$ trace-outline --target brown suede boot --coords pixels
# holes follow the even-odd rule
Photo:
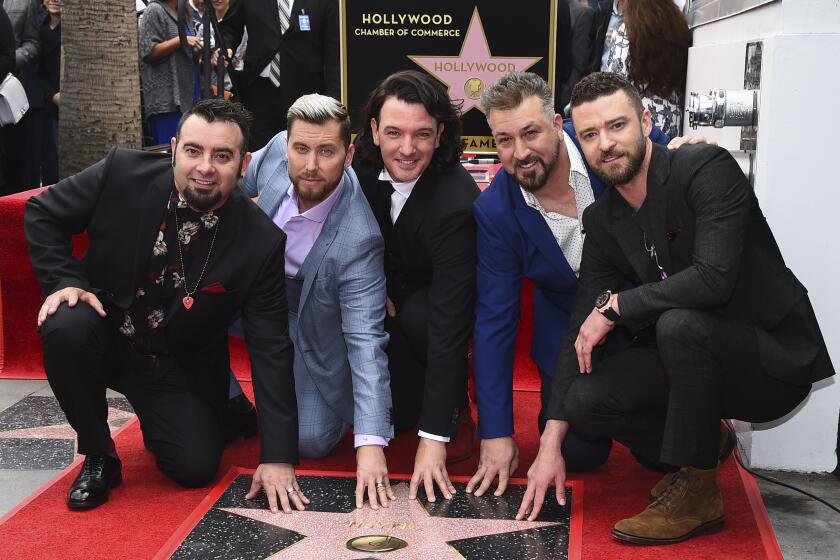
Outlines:
[[[726,422],[721,421],[720,426],[718,464],[723,464],[732,454],[737,442],[735,434],[730,430]],[[651,490],[649,496],[649,501],[655,501],[671,483],[676,472],[672,472],[665,475]]]
[[[639,544],[669,544],[682,541],[693,536],[722,528],[724,521],[722,500],[717,480],[717,468],[704,470],[691,467],[684,467],[672,475],[672,480],[659,498],[638,515],[618,522],[612,531],[612,535],[618,539]]]
[[[656,484],[651,490],[649,494],[649,501],[653,502],[657,499],[663,494],[665,490],[673,481],[679,471],[673,471],[675,472],[666,473],[664,477],[659,481]]]

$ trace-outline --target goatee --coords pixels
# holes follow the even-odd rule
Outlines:
[[[221,191],[217,190],[207,194],[200,193],[190,186],[187,186],[182,193],[184,199],[190,207],[199,212],[206,212],[212,209],[218,204],[221,199],[222,195]]]
[[[517,172],[522,164],[527,165],[533,162],[538,162],[532,171],[533,174],[524,175],[526,174],[515,173],[516,178],[522,188],[532,193],[536,192],[545,186],[549,177],[556,166],[559,160],[561,146],[559,140],[556,144],[554,153],[551,159],[547,162],[535,155],[521,162],[516,162],[515,166]]]

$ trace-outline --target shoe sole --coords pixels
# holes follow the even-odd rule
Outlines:
[[[107,502],[110,496],[110,492],[103,500],[94,502],[88,501],[75,502],[68,499],[67,504],[70,509],[77,510],[89,510],[102,505]],[[123,483],[121,472],[112,478],[108,489],[113,489],[121,485]]]
[[[631,543],[643,545],[663,545],[679,543],[695,536],[703,534],[711,534],[723,530],[724,526],[724,516],[702,524],[690,532],[680,536],[668,539],[659,539],[628,534],[613,528],[611,533],[614,538]]]

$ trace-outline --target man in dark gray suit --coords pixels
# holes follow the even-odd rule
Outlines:
[[[518,516],[536,519],[549,483],[557,483],[557,500],[563,504],[565,471],[560,446],[570,426],[587,435],[613,437],[643,457],[676,467],[650,493],[655,502],[638,515],[618,522],[611,533],[615,538],[641,544],[669,544],[723,526],[723,505],[717,478],[720,418],[735,418],[750,422],[769,422],[791,412],[809,393],[812,383],[835,374],[805,288],[787,267],[747,179],[727,151],[712,145],[685,146],[670,152],[647,141],[652,119],[630,82],[614,74],[594,73],[580,81],[572,93],[572,119],[588,164],[610,188],[582,215],[586,233],[576,302],[555,377],[547,424]],[[616,340],[622,330],[635,335],[624,344]]]

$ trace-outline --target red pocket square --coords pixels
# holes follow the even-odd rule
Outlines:
[[[224,293],[228,290],[219,282],[215,282],[206,286],[201,289],[202,292],[211,293]]]

